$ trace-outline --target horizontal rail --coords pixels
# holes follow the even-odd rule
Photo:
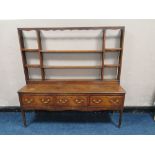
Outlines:
[[[40,68],[41,66],[37,64],[26,64],[25,67],[32,68]]]
[[[121,48],[107,48],[106,47],[105,52],[110,52],[121,51],[123,49]]]
[[[18,30],[30,31],[33,30],[42,30],[46,31],[53,30],[97,30],[102,29],[100,30],[106,29],[110,29],[114,30],[119,29],[125,29],[125,27],[123,26],[103,26],[99,27],[44,27],[40,28],[42,27],[30,28],[18,28]]]
[[[99,66],[45,66],[42,68],[49,69],[100,69],[103,67]]]
[[[103,79],[105,80],[97,79],[43,79],[45,80],[37,79],[29,79],[28,82],[31,83],[35,83],[42,82],[47,83],[45,82],[49,83],[48,82],[63,81],[64,83],[64,81],[69,82],[67,81],[72,82],[70,81],[78,82],[93,82],[91,81],[95,82],[102,81],[102,82],[106,82],[107,85],[107,82],[111,83],[115,83],[116,81],[116,83],[120,81],[116,79],[110,80],[112,79]]]
[[[110,64],[105,64],[104,67],[115,68],[116,67],[120,67],[120,65],[118,64],[114,65]]]
[[[100,69],[103,67],[101,66],[45,66],[41,67],[40,65],[36,64],[26,64],[25,67],[32,68],[37,68],[52,69]],[[116,65],[110,64],[105,64],[104,67],[108,67],[113,68],[118,67],[121,65],[117,64]]]
[[[41,50],[41,52],[46,53],[99,53],[103,51],[99,50]]]
[[[100,50],[46,50],[32,49],[22,49],[22,51],[27,52],[38,52],[39,51],[45,53],[101,53],[104,51]],[[114,52],[117,51],[115,52],[120,51],[123,49],[119,48],[109,48],[104,50],[106,51],[104,52]]]
[[[31,49],[23,48],[22,51],[31,52],[38,52],[38,49]]]

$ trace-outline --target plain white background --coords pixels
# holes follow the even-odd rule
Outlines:
[[[155,28],[155,20],[137,20],[139,19],[131,20],[107,20],[103,19],[93,20],[81,20],[69,20],[64,19],[60,20],[0,20],[0,47],[1,51],[0,62],[0,74],[1,72],[0,81],[0,106],[19,106],[19,103],[17,93],[18,90],[25,85],[25,81],[19,45],[17,30],[18,27],[45,27],[68,26],[118,26],[120,25],[125,26],[126,30],[125,35],[125,39],[123,59],[121,80],[121,84],[127,93],[126,95],[125,106],[152,106],[154,101],[155,91],[155,70],[153,66],[155,65],[155,48],[154,44]],[[68,49],[73,49],[72,40]],[[66,49],[66,43],[62,44],[61,48]],[[89,41],[86,48],[86,43],[83,44],[85,49],[90,45]],[[78,48],[83,48],[79,42]],[[94,62],[90,61],[87,60],[87,64]],[[94,71],[89,71],[89,74],[93,74]],[[96,45],[91,44],[91,49]],[[65,62],[62,62],[62,65],[65,65]],[[57,62],[54,63],[57,64]]]

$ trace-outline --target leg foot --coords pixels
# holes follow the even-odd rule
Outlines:
[[[25,113],[22,109],[21,111],[23,124],[25,128],[27,126],[26,121]]]
[[[120,129],[122,121],[122,117],[123,111],[119,111],[119,121],[118,126]]]

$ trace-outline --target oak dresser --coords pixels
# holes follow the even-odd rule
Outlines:
[[[125,95],[125,91],[120,85],[120,80],[122,64],[123,47],[124,39],[125,27],[121,26],[112,27],[108,26],[109,27],[74,27],[34,28],[18,28],[18,33],[24,71],[25,75],[26,85],[18,91],[19,98],[23,122],[24,126],[26,126],[26,121],[25,112],[28,110],[36,110],[59,111],[69,110],[86,111],[102,111],[106,110],[119,112],[119,119],[118,126],[121,127],[122,116],[124,105]],[[51,31],[57,33],[62,33],[66,31],[77,32],[79,31],[83,33],[87,31],[100,31],[101,49],[93,50],[88,49],[84,50],[52,49],[44,49],[43,44],[44,37],[43,32],[47,33]],[[76,54],[80,55],[84,54],[89,57],[89,53],[90,54],[98,55],[100,62],[95,65],[54,65],[45,65],[45,54],[51,54],[63,55],[60,60],[61,62],[65,54]],[[77,70],[81,70],[80,75],[86,72],[90,73],[92,69],[93,70],[97,70],[98,78],[94,79],[90,78],[79,79],[72,78],[74,79],[52,78],[47,78],[47,70],[51,70],[52,74],[56,70],[65,70],[70,70],[69,74]],[[37,48],[27,48],[25,39],[24,32],[34,32],[37,45]],[[117,39],[120,41],[117,41],[117,47],[111,47],[113,48],[106,47],[106,40],[112,37],[107,37],[107,31],[117,31]],[[106,64],[105,58],[108,53],[112,54],[112,53],[116,54],[117,64]],[[34,54],[38,56],[38,64],[29,64],[28,58],[28,53]],[[115,74],[114,78],[106,79],[105,77],[109,69],[115,70]],[[32,78],[30,74],[32,68],[34,70],[39,70],[40,78]],[[51,61],[54,60],[47,56]],[[65,73],[64,71],[60,73]]]

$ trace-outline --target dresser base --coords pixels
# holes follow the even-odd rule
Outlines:
[[[26,119],[25,112],[28,110],[35,110],[56,111],[64,111],[68,110],[75,111],[111,111],[115,112],[115,111],[119,112],[119,116],[118,127],[120,127],[121,126],[123,110],[124,106],[125,92],[123,88],[118,84],[106,84],[99,82],[89,82],[81,83],[75,82],[77,83],[69,82],[57,82],[59,83],[54,82],[56,83],[46,84],[30,84],[25,86],[21,89],[18,92],[21,110],[22,117],[24,126],[26,126]]]

